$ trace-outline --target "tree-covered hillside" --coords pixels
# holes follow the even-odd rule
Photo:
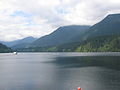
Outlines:
[[[114,35],[113,34],[115,35],[119,33],[120,33],[120,22],[119,17],[120,19],[120,14],[111,14],[109,15],[103,19],[103,20],[98,23],[97,23],[91,27],[90,28],[84,35],[82,39],[82,40],[86,40],[90,38],[94,38],[100,36]]]
[[[30,51],[35,52],[33,51],[42,52],[120,52],[120,35],[110,35],[108,36],[98,37],[90,39],[87,40],[80,43],[81,42],[72,43],[64,44],[56,46],[46,47],[38,47],[32,48],[18,49],[18,51]]]
[[[60,45],[65,43],[69,43],[77,41],[79,41],[79,38],[76,39],[76,37],[78,37],[79,35],[79,37],[83,35],[87,30],[88,32],[88,30],[90,26],[86,26],[76,25],[69,25],[71,26],[66,26],[60,27],[50,34],[42,37],[33,42],[30,46],[31,47],[44,47],[48,46],[46,47],[51,46]]]
[[[6,46],[0,43],[0,53],[5,53],[12,52],[12,50]]]
[[[81,45],[75,49],[75,51],[80,52],[120,52],[120,35],[109,35],[111,36],[98,37],[84,41],[85,42],[81,43]]]

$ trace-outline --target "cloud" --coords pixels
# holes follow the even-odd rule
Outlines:
[[[90,0],[92,1],[88,0],[84,0],[82,1],[75,6],[74,8],[70,8],[69,13],[66,15],[65,16],[66,19],[74,24],[74,23],[78,24],[87,25],[92,25],[103,19],[105,16],[111,13],[119,13],[120,11],[120,1],[116,0],[115,1],[111,0],[105,0],[107,1],[99,0]]]
[[[48,34],[55,30],[57,28],[64,25],[78,24],[79,25],[92,25],[98,22],[104,18],[104,17],[110,13],[119,13],[120,11],[120,1],[118,0],[94,0],[28,0],[0,0],[0,40],[9,41],[10,41],[22,38],[29,36],[40,37],[44,35]]]

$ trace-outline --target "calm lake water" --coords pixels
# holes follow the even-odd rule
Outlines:
[[[0,90],[77,90],[77,86],[78,88],[79,86],[84,90],[120,90],[120,53],[18,53],[18,55],[8,53],[6,54],[0,54]]]

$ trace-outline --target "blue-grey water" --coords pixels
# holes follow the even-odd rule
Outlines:
[[[0,90],[76,90],[78,89],[76,88],[80,86],[83,90],[120,90],[120,53],[112,53],[108,52],[110,53],[19,53],[16,55],[10,53],[4,54],[0,54]]]

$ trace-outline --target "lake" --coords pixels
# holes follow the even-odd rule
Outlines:
[[[84,90],[120,90],[120,53],[110,53],[112,52],[104,53],[59,53],[55,52],[57,53],[19,53],[16,55],[9,53],[3,54],[2,52],[0,55],[0,90],[77,90],[77,86],[78,88],[79,86]]]

